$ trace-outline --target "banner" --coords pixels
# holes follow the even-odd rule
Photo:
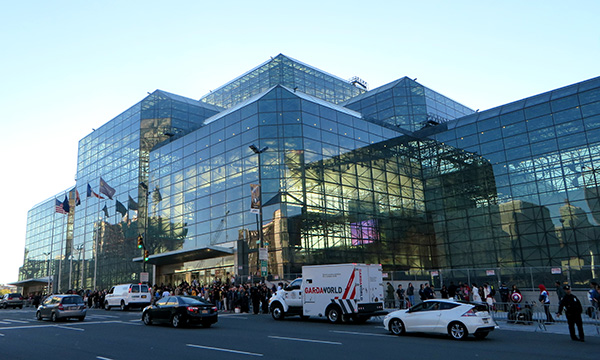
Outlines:
[[[256,214],[260,213],[261,204],[260,203],[260,185],[258,184],[250,184],[251,188],[251,201],[250,212]]]

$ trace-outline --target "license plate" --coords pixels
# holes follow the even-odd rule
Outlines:
[[[209,310],[202,310],[202,314],[208,314],[209,312]]]
[[[146,298],[146,295],[142,295],[142,298]]]

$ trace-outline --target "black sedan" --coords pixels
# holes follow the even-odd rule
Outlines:
[[[188,324],[201,324],[205,327],[209,327],[218,321],[218,311],[216,306],[201,298],[184,296],[170,296],[159,299],[154,305],[147,306],[143,309],[142,320],[146,325],[150,325],[155,322],[167,322],[176,328],[184,326]]]

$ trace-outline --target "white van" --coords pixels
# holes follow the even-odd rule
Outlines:
[[[130,307],[137,307],[142,308],[151,304],[152,296],[148,284],[120,284],[112,287],[106,295],[104,302],[104,309],[109,311],[111,307],[120,307],[121,310],[126,310]]]

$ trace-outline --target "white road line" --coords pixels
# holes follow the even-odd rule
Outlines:
[[[258,356],[262,357],[264,355],[263,354],[247,352],[229,349],[220,348],[203,346],[191,344],[186,344],[186,346],[191,347],[205,349],[218,351],[227,352],[245,355],[254,356]]]
[[[219,318],[224,317],[239,319],[248,319],[248,317],[236,315],[231,314],[227,314],[223,315],[219,314]]]
[[[100,356],[97,356],[96,359],[103,360],[113,360],[113,359]]]
[[[76,328],[75,327],[63,326],[55,325],[56,328],[68,329],[70,330],[81,331],[85,331],[84,329]]]
[[[10,324],[12,323],[1,321],[0,320],[0,324]]]
[[[373,336],[389,337],[391,335],[387,334],[383,334],[367,333],[356,332],[342,331],[340,331],[332,330],[329,332],[344,334],[358,335]]]
[[[319,343],[337,345],[342,345],[342,343],[340,342],[334,342],[318,340],[307,339],[295,338],[286,337],[272,336],[268,336],[269,338],[285,340],[299,341],[306,342]]]
[[[29,323],[28,321],[24,321],[11,319],[3,319],[3,321],[11,322],[22,323]]]
[[[0,333],[0,336],[5,336],[5,335]]]

